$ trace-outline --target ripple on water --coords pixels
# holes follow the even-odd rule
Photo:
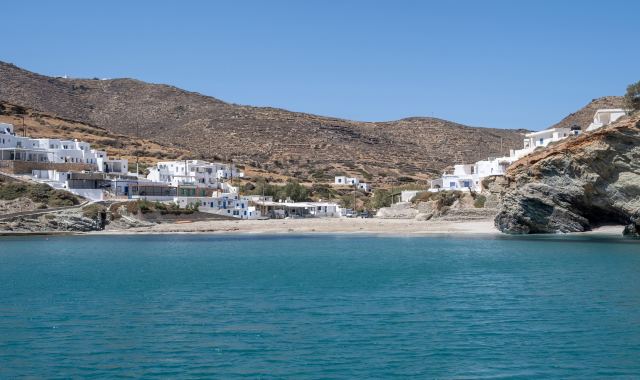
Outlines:
[[[404,377],[473,378],[533,377],[566,378],[640,377],[640,244],[622,239],[546,238],[537,239],[491,238],[455,238],[289,237],[133,236],[121,237],[0,238],[0,359],[3,377],[202,377],[387,378]]]

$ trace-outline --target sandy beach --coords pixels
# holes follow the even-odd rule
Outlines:
[[[356,218],[352,219],[340,218],[319,218],[313,219],[228,220],[203,221],[188,223],[159,224],[154,226],[96,232],[97,234],[156,233],[234,233],[267,234],[310,233],[370,234],[389,235],[418,235],[441,234],[499,234],[500,232],[494,227],[493,220],[483,220],[463,222],[445,221],[426,221],[387,219],[364,219]]]

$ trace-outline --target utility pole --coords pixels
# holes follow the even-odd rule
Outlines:
[[[136,177],[140,176],[139,175],[139,149],[136,149]],[[136,124],[136,136],[139,144],[140,137],[139,132],[139,124]]]
[[[356,193],[357,185],[355,181],[354,182],[353,203],[353,208],[355,214],[357,208],[356,205]]]

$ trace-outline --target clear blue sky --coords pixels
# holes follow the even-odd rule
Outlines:
[[[414,116],[434,116],[476,126],[537,129],[545,128],[598,96],[623,94],[627,84],[640,80],[640,49],[637,43],[640,1],[346,1],[104,1],[19,1],[9,1],[2,4],[3,35],[0,59],[42,74],[81,77],[131,77],[151,82],[165,83],[239,104],[280,107],[292,110],[359,120],[378,121]]]

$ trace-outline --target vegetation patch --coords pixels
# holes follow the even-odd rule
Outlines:
[[[97,219],[106,212],[106,207],[102,205],[98,204],[90,204],[82,209],[83,215],[85,217],[92,219]]]
[[[20,198],[27,198],[35,202],[44,204],[50,207],[60,207],[76,205],[80,203],[80,198],[68,192],[61,190],[56,190],[45,184],[33,184],[18,182],[0,182],[0,199],[5,200],[12,200]]]

